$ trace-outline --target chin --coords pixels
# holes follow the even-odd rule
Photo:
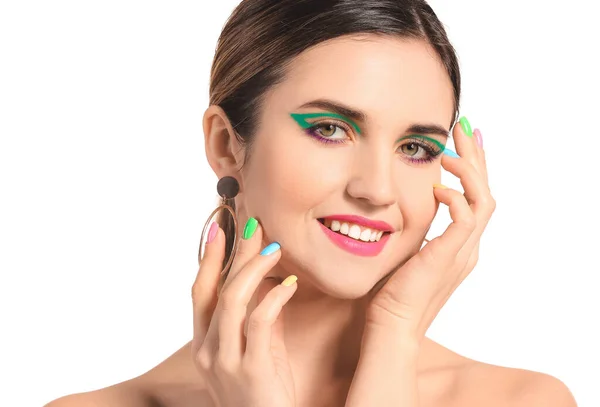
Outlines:
[[[336,284],[335,286],[330,285],[325,287],[324,292],[330,296],[335,298],[347,300],[356,300],[362,298],[368,294],[373,287],[372,285],[356,284],[347,283],[343,285]]]
[[[367,267],[364,265],[354,263],[346,264],[342,261],[335,261],[332,259],[322,260],[317,262],[316,258],[306,261],[295,261],[292,254],[284,252],[282,258],[279,263],[286,276],[290,274],[296,274],[299,278],[299,290],[301,287],[302,279],[309,280],[316,290],[334,298],[350,300],[358,299],[368,294],[373,288],[387,273],[380,265],[381,270],[377,270],[377,266],[373,266]]]

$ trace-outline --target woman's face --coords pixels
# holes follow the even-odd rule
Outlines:
[[[311,283],[327,294],[342,298],[357,298],[366,294],[377,282],[418,251],[437,210],[437,203],[433,195],[433,184],[441,180],[441,147],[447,143],[448,126],[453,117],[453,88],[448,75],[432,48],[423,42],[363,35],[368,41],[344,37],[325,42],[302,53],[291,64],[285,81],[272,88],[266,95],[249,160],[239,175],[243,188],[238,200],[244,215],[256,217],[263,226],[266,242],[278,241],[283,249],[277,275],[297,274],[300,282]],[[360,118],[324,105],[306,106],[313,101],[325,101],[344,106],[365,115]],[[415,126],[439,127],[445,134],[431,134]],[[334,117],[304,116],[304,114],[340,114]],[[324,125],[311,131],[305,127],[320,123]]]

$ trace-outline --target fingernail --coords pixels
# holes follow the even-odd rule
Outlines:
[[[274,242],[265,247],[260,253],[260,255],[264,256],[269,255],[279,250],[280,249],[280,245],[276,242]]]
[[[212,242],[216,236],[218,231],[218,227],[219,227],[217,222],[213,222],[210,227],[207,239],[207,244]]]
[[[243,239],[247,240],[248,239],[252,237],[255,232],[257,228],[258,222],[255,218],[251,217],[247,220],[243,233]]]
[[[451,157],[456,158],[460,158],[460,157],[457,153],[450,149],[446,148],[445,150],[444,148],[444,154],[445,154]]]
[[[447,189],[447,187],[445,185],[441,184],[435,184],[433,185],[435,189],[436,188]]]
[[[482,148],[483,148],[483,142],[481,133],[479,129],[475,129],[474,131],[474,135],[478,146]]]
[[[280,284],[286,286],[290,286],[295,282],[296,282],[298,278],[294,275],[290,275]]]
[[[471,126],[468,120],[465,116],[464,116],[459,119],[463,131],[468,137],[472,137],[473,136],[473,132],[472,131]]]

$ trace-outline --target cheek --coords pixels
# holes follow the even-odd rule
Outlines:
[[[284,135],[277,137],[264,137],[260,140],[256,140],[245,180],[247,191],[248,205],[265,216],[270,217],[276,214],[277,218],[286,218],[306,213],[324,201],[337,187],[339,183],[339,171],[332,171],[326,159],[319,150],[310,144],[313,140],[306,140],[301,137]]]
[[[439,182],[441,176],[440,167],[431,166],[430,168],[413,168],[405,169],[400,183],[400,204],[403,214],[406,229],[423,228],[428,228],[436,214],[439,204],[436,200],[433,194],[433,185]]]

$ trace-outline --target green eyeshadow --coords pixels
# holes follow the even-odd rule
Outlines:
[[[428,141],[434,144],[439,147],[441,151],[439,152],[443,152],[445,149],[445,145],[444,145],[437,140],[426,136],[420,135],[409,135],[401,138],[396,141],[397,142],[409,138],[416,139],[420,139]]]
[[[359,127],[355,122],[348,118],[344,116],[338,114],[332,113],[305,113],[307,114],[290,113],[291,117],[304,129],[310,128],[313,124],[306,121],[308,119],[326,117],[334,118],[342,120],[352,125],[358,134],[361,134],[361,131]]]

